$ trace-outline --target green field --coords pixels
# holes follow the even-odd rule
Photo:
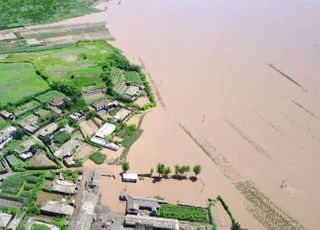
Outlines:
[[[58,91],[52,90],[54,91],[50,91],[46,93],[40,95],[36,97],[36,101],[37,100],[41,103],[47,103],[56,98],[61,97],[59,96],[64,96],[64,94]]]
[[[80,42],[74,45],[68,47],[28,53],[15,53],[0,59],[0,62],[32,62],[37,69],[44,75],[48,77],[49,82],[53,80],[63,80],[72,82],[73,85],[81,87],[92,85],[103,86],[104,82],[101,80],[100,75],[102,72],[102,65],[109,56],[114,52],[114,48],[109,45],[104,41],[90,41],[86,42]]]
[[[158,214],[159,217],[170,218],[176,219],[184,221],[199,222],[204,223],[208,223],[209,221],[208,216],[209,218],[208,211],[206,208],[188,206],[184,205],[180,205],[162,204],[160,208],[160,210]]]
[[[27,24],[42,23],[57,21],[62,19],[69,18],[86,14],[97,11],[94,8],[90,7],[92,0],[56,0],[52,1],[42,0],[23,0],[25,1],[17,0],[0,0],[0,28],[7,28],[19,26]]]
[[[40,103],[34,100],[31,101],[16,108],[15,115],[18,116],[19,116],[30,111],[32,111],[40,107],[41,105]]]
[[[26,63],[5,63],[7,64],[0,63],[0,103],[3,105],[9,102],[14,103],[19,101],[25,97],[31,96],[35,94],[48,89],[49,87],[47,83],[40,77],[36,74],[34,68],[32,64]]]

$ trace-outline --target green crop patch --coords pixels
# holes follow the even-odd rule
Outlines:
[[[28,97],[40,92],[48,89],[49,87],[46,81],[45,81],[35,73],[35,70],[32,64],[26,63],[0,63],[0,104],[4,105],[10,102],[14,103],[19,101],[26,97]]]
[[[180,205],[162,204],[160,208],[160,210],[158,214],[159,217],[170,218],[177,219],[183,221],[187,221],[204,223],[208,223],[209,221],[208,217],[209,217],[208,213],[208,209],[199,207],[188,206],[184,205]]]
[[[56,98],[61,97],[59,96],[64,96],[64,94],[58,91],[52,90],[54,91],[50,91],[46,93],[40,95],[36,97],[36,100],[40,102],[41,103],[47,103]]]

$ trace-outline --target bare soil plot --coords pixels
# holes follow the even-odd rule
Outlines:
[[[37,194],[37,199],[35,203],[38,205],[42,205],[42,203],[48,200],[57,201],[63,200],[64,196],[59,194],[53,193],[48,193],[43,191],[39,191]]]
[[[86,120],[84,121],[83,121],[79,123],[82,133],[86,136],[92,136],[97,130],[98,132],[98,128],[95,123],[91,120]]]
[[[83,143],[73,155],[73,157],[82,159],[88,157],[89,157],[90,154],[97,150],[98,149],[90,145]]]
[[[39,152],[37,153],[32,157],[28,160],[26,161],[28,165],[55,165],[55,163],[49,159],[47,157],[45,153],[43,152]]]
[[[230,218],[224,209],[221,203],[222,202],[216,202],[214,206],[212,206],[212,213],[213,217],[218,229],[227,230],[229,230],[231,226],[231,222]]]
[[[101,91],[96,91],[98,92],[94,92],[83,94],[83,95],[85,102],[89,104],[94,103],[94,102],[106,97],[106,94]]]
[[[139,123],[142,117],[142,114],[137,114],[133,116],[126,122],[128,125],[134,125],[138,126]]]
[[[133,103],[136,105],[140,107],[141,107],[146,104],[150,103],[150,101],[148,97],[140,97]]]

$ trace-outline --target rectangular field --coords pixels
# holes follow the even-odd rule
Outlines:
[[[208,210],[205,208],[188,206],[184,205],[180,205],[162,204],[160,208],[160,210],[158,214],[159,217],[170,218],[176,219],[184,221],[198,222],[203,223],[208,223]]]
[[[59,96],[64,96],[64,94],[58,91],[52,90],[54,91],[50,91],[44,94],[42,94],[36,97],[36,101],[37,100],[41,103],[47,103],[56,98],[61,97]]]
[[[0,104],[4,105],[10,102],[14,103],[19,101],[25,97],[31,96],[35,94],[48,89],[49,87],[46,81],[45,81],[35,73],[35,70],[32,64],[26,63],[0,63]]]

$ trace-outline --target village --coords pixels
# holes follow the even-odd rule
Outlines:
[[[1,119],[8,125],[0,131],[1,165],[1,193],[0,204],[2,208],[0,227],[7,229],[23,229],[18,227],[23,225],[25,229],[38,229],[37,226],[45,226],[49,229],[66,229],[83,230],[90,229],[92,224],[94,229],[101,229],[113,226],[109,229],[135,228],[178,229],[187,224],[176,219],[160,217],[159,213],[163,208],[164,217],[166,212],[174,212],[175,206],[171,206],[160,197],[132,197],[124,191],[119,191],[119,201],[126,203],[124,214],[118,222],[113,223],[112,217],[103,221],[104,214],[95,212],[100,200],[99,186],[101,177],[116,177],[124,183],[136,184],[144,177],[152,177],[153,172],[143,174],[127,173],[130,163],[125,161],[125,155],[130,147],[141,133],[139,126],[144,113],[141,108],[148,100],[144,91],[144,86],[133,85],[128,82],[118,90],[127,98],[126,102],[107,97],[105,88],[96,89],[92,86],[82,89],[82,96],[89,107],[76,111],[70,110],[72,106],[72,99],[58,90],[50,90],[33,98],[28,102],[18,107],[14,114],[5,110],[0,111]],[[198,223],[192,223],[195,229],[210,229],[210,209],[200,207],[182,206],[186,214],[194,212],[196,216],[184,217]],[[86,178],[83,177],[82,165],[88,158],[99,164],[122,165],[123,172],[119,175],[105,175],[99,169],[90,171]],[[187,166],[176,167],[176,176],[186,179],[184,175],[191,168]],[[171,173],[171,169],[159,164],[156,172],[166,177]],[[35,203],[31,200],[26,208],[25,199],[32,193],[37,195]],[[17,188],[16,196],[10,195],[16,193],[10,191],[12,184]],[[115,153],[111,159],[106,158],[105,153],[111,152]],[[26,173],[26,178],[18,178],[19,172]],[[201,173],[200,165],[195,172]],[[160,181],[161,177],[153,177]]]
[[[126,157],[132,145],[142,133],[140,126],[146,109],[153,103],[152,99],[145,90],[145,86],[135,84],[129,81],[124,81],[115,89],[120,96],[116,99],[107,93],[108,89],[103,87],[88,86],[81,90],[80,100],[55,88],[50,89],[45,92],[30,98],[24,103],[18,106],[14,111],[9,107],[0,111],[0,119],[3,127],[0,132],[1,174],[0,219],[0,228],[9,229],[72,229],[76,230],[97,229],[207,229],[212,229],[213,219],[211,212],[212,201],[207,207],[195,207],[187,205],[168,204],[161,196],[149,197],[135,197],[121,190],[115,199],[125,204],[125,208],[120,216],[112,211],[101,211],[101,194],[99,190],[101,177],[107,177],[129,184],[141,183],[142,178],[152,178],[156,182],[160,182],[162,178],[177,180],[187,180],[186,173],[191,171],[190,166],[176,166],[174,175],[170,176],[172,170],[161,163],[155,167],[159,176],[154,176],[154,169],[142,174],[128,172],[130,167]],[[84,162],[90,159],[98,165],[105,164],[122,168],[122,172],[118,175],[107,175],[96,168],[84,176],[82,167]],[[196,165],[193,169],[195,175],[189,178],[197,181],[197,175],[201,173],[201,165]],[[83,103],[80,107],[79,100]]]

